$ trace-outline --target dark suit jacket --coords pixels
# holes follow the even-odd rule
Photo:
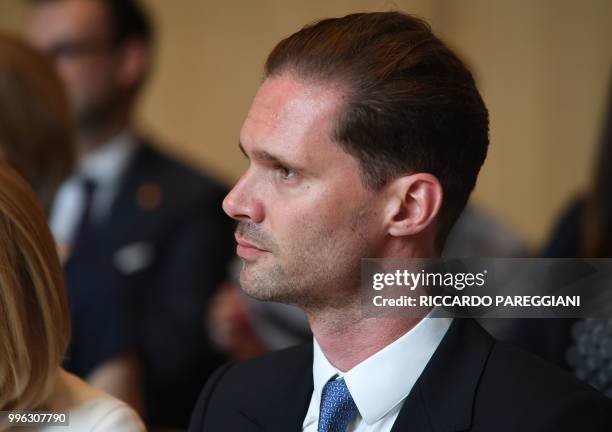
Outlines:
[[[522,431],[612,431],[612,403],[599,393],[549,364],[510,346],[496,341],[474,321],[455,319],[449,330],[405,401],[392,430],[413,432],[436,431],[480,431],[485,432]],[[313,390],[312,373],[312,343],[273,353],[247,362],[225,366],[217,371],[205,387],[195,408],[189,432],[210,431],[300,431]]]
[[[72,299],[92,298],[91,292],[109,291],[109,286],[117,286],[127,303],[128,317],[120,316],[115,322],[129,323],[125,332],[132,332],[134,346],[143,356],[146,418],[151,424],[181,427],[188,425],[191,408],[208,376],[222,363],[208,342],[204,329],[204,312],[213,291],[226,277],[227,264],[233,255],[233,224],[220,207],[227,190],[218,183],[163,155],[144,141],[138,148],[124,177],[118,194],[103,225],[95,227],[95,251],[88,253],[76,250],[66,266],[68,287]],[[84,375],[125,347],[125,338],[117,331],[113,339],[124,344],[93,351],[93,355],[79,356],[79,345],[90,352],[103,341],[112,341],[107,328],[119,327],[119,324],[104,326],[101,320],[116,312],[104,307],[105,302],[97,301],[98,305],[83,301],[81,305],[75,305],[75,335],[83,337],[74,341],[71,359],[75,370]],[[88,328],[84,335],[78,328]]]

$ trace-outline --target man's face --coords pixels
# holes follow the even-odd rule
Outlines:
[[[244,264],[241,273],[241,284],[247,293],[259,299],[281,301],[305,307],[318,307],[349,299],[346,294],[354,296],[359,287],[360,257],[374,256],[383,236],[380,221],[380,199],[377,193],[362,186],[358,161],[330,139],[343,95],[341,89],[297,80],[287,73],[266,80],[257,93],[240,133],[241,146],[251,165],[223,202],[224,211],[239,222],[236,234],[238,243],[237,252]]]
[[[97,122],[101,121],[112,112],[118,93],[117,75],[118,71],[118,58],[117,49],[113,44],[108,12],[99,0],[62,0],[45,2],[34,7],[28,23],[27,31],[30,41],[40,49],[50,55],[55,62],[59,73],[66,85],[74,109],[82,128],[95,127]]]

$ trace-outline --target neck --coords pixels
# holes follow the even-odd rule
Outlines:
[[[346,372],[384,348],[413,328],[422,318],[363,318],[361,309],[351,308],[351,310],[340,311],[336,309],[328,312],[307,313],[313,334],[329,362],[340,371]]]
[[[384,348],[415,327],[422,318],[396,317],[370,318],[364,318],[363,314],[364,310],[361,301],[360,288],[350,292],[358,293],[341,301],[326,302],[335,306],[303,308],[308,318],[313,334],[329,362],[340,371],[346,372]],[[436,256],[433,241],[425,242],[421,244],[407,244],[403,241],[395,241],[386,245],[376,256],[408,259],[430,257]]]
[[[102,125],[97,125],[94,127],[82,127],[79,131],[79,146],[81,154],[86,154],[104,145],[115,136],[130,126],[130,114],[129,109],[125,108],[126,109],[118,109],[116,115],[109,119]]]

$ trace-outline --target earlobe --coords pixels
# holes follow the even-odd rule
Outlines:
[[[434,223],[442,203],[443,193],[441,184],[435,176],[427,173],[418,173],[397,178],[391,185],[391,197],[389,204],[388,233],[395,237],[415,235],[423,231]]]

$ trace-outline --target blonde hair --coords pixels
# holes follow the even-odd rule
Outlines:
[[[46,212],[48,212],[53,198],[61,182],[70,172],[74,164],[76,153],[74,126],[68,100],[62,82],[49,59],[16,37],[0,33],[0,158],[4,159],[28,181],[36,193]]]
[[[26,410],[44,407],[56,381],[57,373],[65,355],[70,337],[70,323],[68,303],[63,284],[62,270],[52,237],[47,225],[44,213],[30,187],[16,172],[5,163],[0,160],[0,410]]]

